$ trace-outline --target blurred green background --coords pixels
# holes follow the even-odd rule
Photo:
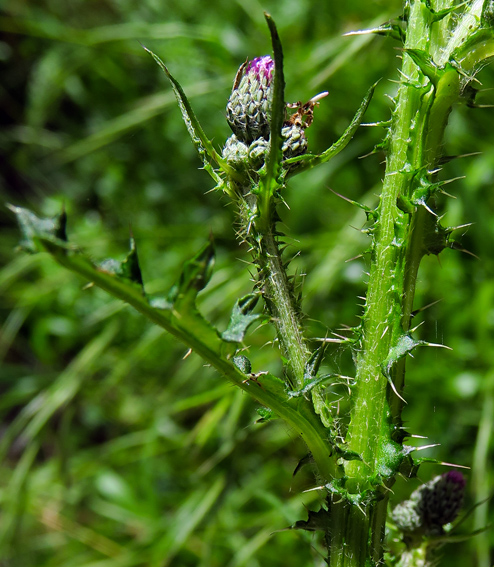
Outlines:
[[[256,424],[255,404],[224,381],[178,343],[127,307],[58,267],[45,255],[30,256],[15,250],[20,235],[9,211],[1,206],[0,275],[0,566],[65,567],[274,567],[323,565],[320,539],[310,533],[279,531],[317,508],[321,494],[304,491],[318,484],[309,468],[293,478],[294,468],[306,452],[301,441],[281,423]],[[212,191],[211,179],[202,171],[166,78],[139,42],[158,53],[184,87],[206,131],[219,149],[229,135],[224,109],[237,68],[246,59],[271,52],[263,11],[272,13],[285,48],[286,100],[303,102],[327,89],[308,134],[311,150],[322,151],[343,132],[369,86],[382,77],[365,120],[388,120],[400,62],[397,42],[380,36],[341,36],[348,31],[372,27],[400,14],[401,2],[394,0],[327,2],[316,0],[180,0],[29,0],[5,0],[0,7],[1,202],[30,207],[44,216],[58,213],[64,203],[69,215],[69,239],[85,248],[94,259],[125,256],[130,224],[136,237],[147,293],[159,293],[171,287],[183,264],[213,233],[217,252],[216,272],[200,300],[202,312],[223,329],[236,298],[251,290],[247,250],[236,241],[233,211],[226,197]],[[436,205],[446,225],[474,224],[456,233],[461,246],[478,257],[450,250],[424,260],[417,289],[416,308],[439,301],[416,317],[419,338],[449,345],[454,350],[422,349],[408,363],[405,418],[408,430],[440,445],[426,453],[440,460],[469,466],[466,508],[487,497],[493,486],[494,331],[494,110],[459,107],[453,113],[447,135],[446,155],[482,153],[446,164],[442,178],[466,176],[447,187],[454,198],[442,198]],[[358,323],[360,296],[365,293],[366,259],[345,262],[365,250],[369,243],[359,231],[366,216],[329,190],[375,206],[384,170],[382,153],[363,158],[383,138],[383,128],[361,128],[350,146],[329,164],[295,178],[285,194],[289,207],[280,213],[294,253],[301,252],[292,265],[304,278],[304,309],[310,337]],[[443,565],[491,567],[493,535],[488,529],[481,537],[443,548]],[[272,331],[266,326],[252,331],[246,339],[254,371],[280,368]],[[330,363],[333,370],[352,375],[351,353],[333,348]],[[462,528],[465,532],[489,523],[487,505],[479,507]],[[409,495],[419,482],[397,480],[393,503]],[[445,468],[424,464],[419,475],[425,482]],[[485,89],[494,86],[494,71],[487,67],[479,76]],[[479,102],[494,103],[494,92],[485,91]]]

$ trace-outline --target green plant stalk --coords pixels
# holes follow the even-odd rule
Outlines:
[[[310,355],[303,336],[300,316],[282,257],[276,229],[277,214],[276,205],[279,198],[276,194],[283,188],[279,181],[282,141],[281,132],[285,114],[283,56],[281,42],[274,22],[269,14],[264,13],[271,35],[275,67],[270,125],[270,146],[266,158],[266,163],[258,186],[253,190],[257,198],[256,215],[252,226],[254,231],[253,238],[256,257],[262,280],[263,292],[267,306],[271,313],[285,357],[287,358],[289,371],[292,375],[289,379],[297,388],[302,388],[304,384],[305,367]]]
[[[303,388],[305,369],[310,354],[304,338],[300,319],[300,315],[292,289],[281,254],[280,245],[277,239],[275,217],[276,213],[273,198],[259,207],[259,200],[263,199],[263,195],[257,195],[257,204],[253,199],[254,195],[250,192],[246,195],[237,195],[237,202],[240,228],[240,233],[250,245],[254,260],[258,268],[261,291],[277,331],[283,354],[287,360],[290,373],[288,377],[292,388]]]
[[[259,218],[253,223],[252,228],[253,233],[250,239],[253,243],[253,249],[260,273],[262,290],[266,303],[274,322],[283,353],[287,360],[291,375],[292,386],[302,388],[306,364],[309,357],[309,351],[305,342],[300,321],[300,315],[298,311],[281,253],[279,242],[277,241],[274,205],[271,200],[267,205],[262,207],[259,213]],[[245,226],[245,216],[242,212],[248,210],[246,203],[241,204],[241,223]]]
[[[381,483],[380,500],[364,505],[360,515],[348,509],[340,512],[339,516],[352,515],[350,522],[339,517],[334,520],[334,533],[331,543],[332,548],[342,549],[352,541],[351,550],[344,557],[330,560],[330,566],[364,566],[366,557],[377,563],[381,560],[388,490],[394,481],[394,474],[387,475],[382,471],[386,458],[384,449],[402,439],[393,434],[393,428],[400,429],[405,366],[404,359],[397,361],[391,370],[392,389],[383,370],[390,351],[400,337],[409,331],[417,272],[421,259],[427,251],[424,236],[431,214],[424,206],[417,206],[413,211],[404,211],[399,205],[400,199],[411,199],[417,182],[416,174],[423,172],[425,176],[434,168],[441,153],[443,134],[452,105],[459,97],[459,73],[452,68],[444,73],[435,85],[426,82],[406,50],[420,50],[432,54],[438,46],[430,44],[432,26],[429,12],[422,1],[413,1],[409,5],[410,9],[402,71],[403,80],[397,93],[379,212],[379,218],[375,230],[367,297],[362,329],[362,347],[357,358],[357,384],[347,438],[348,448],[362,455],[362,461],[350,461],[345,464],[346,489],[355,494],[374,489],[375,484]],[[363,554],[355,551],[362,542],[369,542],[368,552]],[[337,525],[348,526],[348,530],[338,530]]]
[[[291,368],[298,388],[303,387],[305,369],[309,356],[309,352],[303,336],[299,313],[296,307],[290,283],[282,260],[278,243],[271,227],[262,235],[260,259],[262,270],[266,272],[265,284],[266,288],[266,297],[282,344],[283,350]]]
[[[360,491],[368,487],[368,478],[376,469],[378,445],[375,440],[381,439],[386,428],[387,392],[387,379],[381,371],[381,365],[388,355],[397,324],[401,316],[401,304],[403,281],[402,275],[396,267],[403,264],[403,250],[395,244],[396,233],[406,231],[407,215],[397,207],[398,197],[411,194],[411,181],[405,170],[409,159],[410,143],[410,125],[415,118],[420,98],[419,91],[406,83],[402,83],[398,92],[391,130],[390,146],[386,164],[386,171],[379,210],[379,222],[376,232],[363,325],[363,348],[357,362],[357,385],[348,437],[349,446],[363,456],[363,462],[352,461],[346,468],[353,489]],[[428,29],[424,16],[421,2],[412,2],[407,33],[406,48],[424,48]],[[417,70],[409,55],[404,54],[403,76],[417,78]],[[397,235],[403,239],[404,233]]]

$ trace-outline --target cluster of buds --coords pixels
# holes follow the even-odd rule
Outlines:
[[[227,161],[237,169],[259,169],[264,164],[264,157],[270,145],[270,128],[272,96],[272,83],[274,76],[274,62],[270,56],[262,56],[246,62],[239,68],[234,82],[233,89],[226,108],[226,118],[234,134],[227,141],[223,150],[223,155]],[[287,110],[295,107],[296,111],[284,123],[281,133],[283,140],[282,150],[284,159],[298,156],[307,152],[307,140],[305,136],[305,129],[312,123],[313,109],[327,93],[321,93],[304,105],[300,103],[286,105]]]
[[[456,519],[462,505],[465,485],[465,480],[462,474],[456,471],[451,471],[436,477],[413,492],[410,499],[399,504],[392,512],[392,518],[396,525],[409,539],[415,536],[437,536],[444,533],[443,526],[452,522]]]

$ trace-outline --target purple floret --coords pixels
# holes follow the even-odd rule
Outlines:
[[[466,483],[466,481],[462,473],[458,471],[452,470],[442,475],[445,480],[449,483],[456,484],[460,488],[464,488]]]
[[[248,73],[252,70],[259,76],[263,75],[267,76],[268,80],[272,78],[272,73],[274,69],[274,62],[270,56],[266,55],[267,56],[258,57],[249,62],[246,69],[246,73]]]

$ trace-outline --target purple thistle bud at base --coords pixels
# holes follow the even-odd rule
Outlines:
[[[419,535],[432,536],[444,534],[443,526],[455,520],[462,506],[465,486],[465,480],[462,474],[456,471],[450,471],[442,475],[436,477],[413,492],[409,500],[403,502],[396,506],[392,513],[392,517],[398,528],[408,535]]]
[[[432,480],[427,486],[426,492],[423,497],[425,518],[428,532],[432,534],[435,533],[442,533],[442,526],[455,520],[462,506],[465,486],[465,480],[462,474],[457,471],[450,471]]]

